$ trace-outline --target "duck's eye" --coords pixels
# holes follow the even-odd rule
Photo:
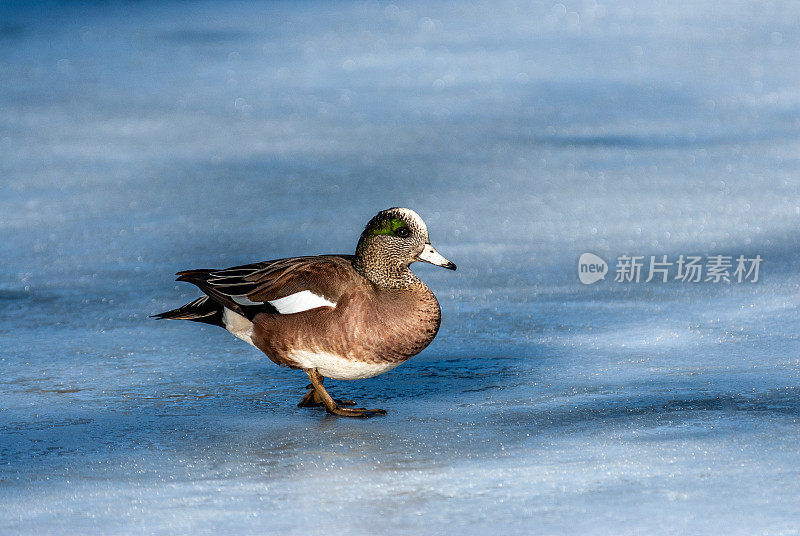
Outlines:
[[[405,238],[409,237],[411,234],[410,228],[406,227],[399,227],[395,232],[395,233],[398,237]]]

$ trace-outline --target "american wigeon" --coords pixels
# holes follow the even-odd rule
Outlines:
[[[194,283],[205,295],[177,309],[154,315],[161,319],[184,319],[221,326],[238,338],[258,348],[277,364],[304,370],[312,382],[299,407],[324,407],[330,414],[362,418],[386,412],[380,409],[345,408],[354,402],[334,400],[323,387],[323,377],[348,380],[372,377],[392,369],[423,350],[436,336],[441,320],[441,310],[434,293],[408,268],[412,262],[422,261],[454,270],[456,266],[438,253],[430,243],[426,225],[416,212],[405,208],[391,208],[380,212],[368,222],[360,238],[354,255],[328,255],[288,258],[223,269],[201,269],[178,272],[177,280]]]

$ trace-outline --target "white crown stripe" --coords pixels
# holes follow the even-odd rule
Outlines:
[[[267,302],[277,309],[280,314],[290,314],[297,313],[321,307],[336,307],[336,303],[331,301],[308,290],[305,290],[279,299]]]

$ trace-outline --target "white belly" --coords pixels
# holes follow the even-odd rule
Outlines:
[[[343,358],[337,355],[326,352],[301,351],[293,351],[289,356],[298,366],[304,369],[315,368],[319,371],[321,375],[328,378],[344,380],[353,380],[373,377],[388,371],[398,366],[402,362],[386,363],[364,363]]]

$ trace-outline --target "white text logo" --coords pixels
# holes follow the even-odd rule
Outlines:
[[[578,275],[581,283],[588,285],[595,283],[604,278],[608,270],[608,265],[603,259],[589,252],[581,254],[578,263]]]

